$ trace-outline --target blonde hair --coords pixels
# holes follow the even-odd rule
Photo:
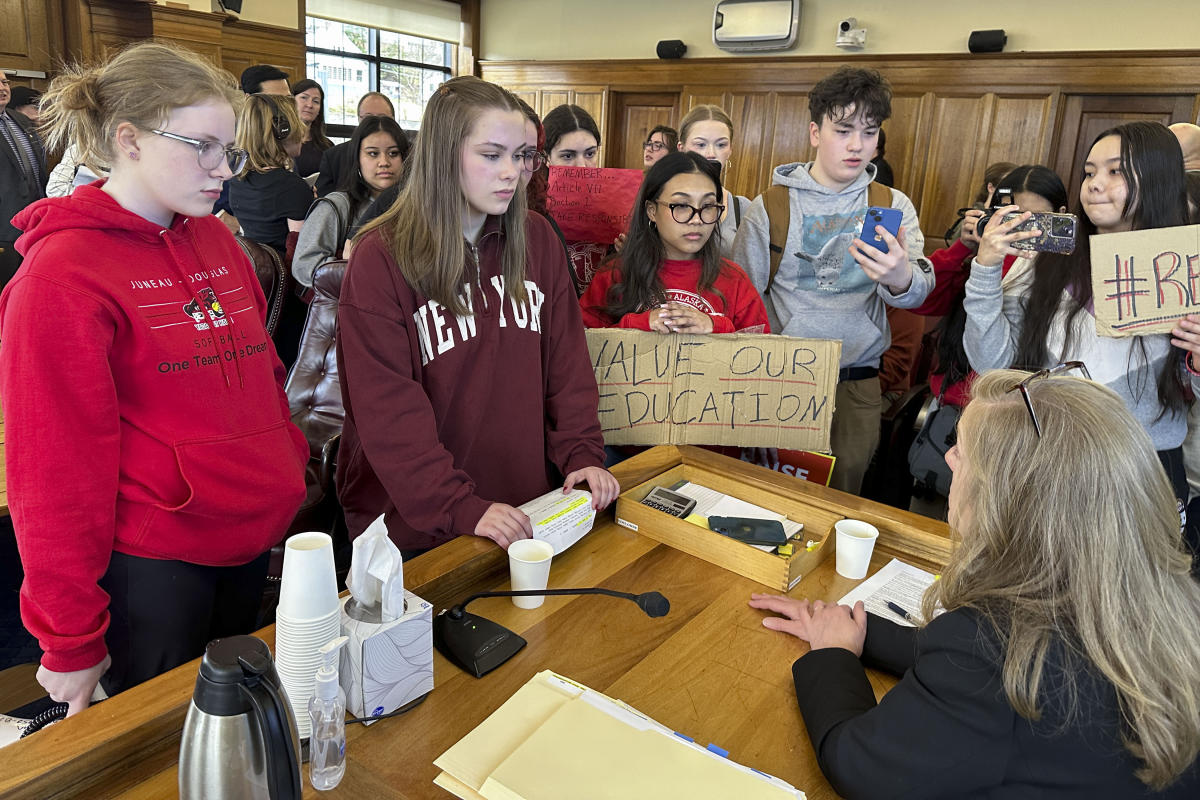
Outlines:
[[[520,114],[524,123],[525,116],[516,98],[504,88],[471,76],[459,76],[442,84],[427,105],[407,167],[411,167],[407,183],[390,209],[360,231],[359,236],[378,228],[407,283],[460,317],[470,314],[463,292],[467,277],[467,245],[461,227],[468,205],[461,188],[461,162],[464,145],[477,119],[485,111],[493,109]],[[526,220],[525,191],[516,191],[501,221],[505,236],[501,261],[506,293],[514,303],[525,302]]]
[[[90,67],[79,64],[67,66],[51,83],[42,100],[40,126],[49,150],[58,150],[74,143],[81,162],[109,167],[115,160],[114,138],[119,124],[128,122],[143,130],[162,128],[172,110],[213,100],[227,102],[236,112],[243,97],[234,76],[190,50],[164,42],[148,41],[134,44],[122,50],[106,62]]]
[[[725,124],[728,128],[731,142],[734,134],[734,125],[728,113],[718,106],[710,104],[701,104],[691,108],[681,121],[679,128],[679,145],[681,149],[685,147],[690,129],[696,122],[712,120]]]
[[[1122,715],[1124,747],[1142,763],[1136,775],[1156,791],[1169,785],[1198,758],[1200,742],[1200,585],[1189,575],[1190,559],[1182,545],[1176,500],[1150,439],[1116,394],[1100,384],[1078,378],[1056,377],[1032,381],[1027,388],[1043,432],[1039,439],[1019,391],[1007,391],[1029,373],[1000,369],[981,376],[972,386],[972,397],[957,436],[968,469],[955,475],[966,511],[961,545],[923,601],[925,619],[930,619],[938,602],[948,609],[973,608],[983,614],[999,635],[1003,683],[1009,702],[1022,717],[1037,720],[1044,697],[1039,695],[1051,649],[1068,660],[1055,675],[1063,680],[1068,716],[1087,698],[1080,697],[1078,675],[1092,672],[1113,685]]]
[[[293,162],[286,150],[287,143],[297,144],[303,141],[307,127],[300,119],[294,99],[289,95],[274,95],[259,93],[248,96],[238,116],[236,139],[237,147],[245,149],[248,154],[247,164],[240,178],[249,172],[265,172],[278,168],[291,169]],[[274,132],[277,124],[285,121],[290,127],[290,133],[283,140],[277,139]]]

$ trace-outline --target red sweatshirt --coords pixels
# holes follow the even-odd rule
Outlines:
[[[912,310],[916,314],[927,316],[945,316],[965,297],[965,285],[970,273],[970,266],[976,252],[963,243],[962,239],[957,239],[950,247],[937,250],[929,258],[934,267],[935,285],[922,305]],[[969,399],[970,387],[976,375],[973,371],[963,379],[945,388],[943,394],[944,371],[940,367],[930,377],[931,390],[935,396],[942,395],[944,403],[964,408]],[[1015,256],[1006,256],[1003,263],[1003,275],[1007,273],[1016,260]]]
[[[113,552],[208,565],[245,564],[279,541],[303,498],[308,445],[290,419],[281,386],[285,372],[263,327],[265,299],[247,259],[218,219],[177,217],[169,231],[124,209],[99,188],[104,182],[78,188],[72,196],[39,201],[16,215],[24,264],[0,297],[0,386],[6,426],[6,465],[10,505],[25,574],[21,595],[22,618],[45,652],[41,663],[56,672],[89,668],[104,658],[109,598],[98,586]]]
[[[406,283],[378,231],[368,235],[355,247],[340,297],[337,345],[346,416],[340,448],[337,484],[352,538],[383,512],[390,535],[401,549],[426,549],[461,534],[470,534],[491,503],[521,504],[551,489],[550,465],[564,474],[588,466],[603,466],[604,452],[598,417],[598,392],[561,243],[544,217],[530,211],[527,220],[526,302],[515,305],[504,290],[499,261],[504,238],[498,218],[488,218],[478,243],[481,279],[465,286],[475,315],[459,319]]]
[[[700,310],[713,320],[713,333],[769,333],[769,323],[762,299],[748,277],[739,266],[728,260],[723,260],[721,271],[711,291],[700,292],[698,288],[701,264],[699,259],[683,260],[663,260],[658,273],[669,300],[684,303]],[[584,324],[588,327],[614,327],[650,330],[649,316],[655,309],[627,314],[618,321],[610,317],[605,310],[609,288],[622,279],[619,264],[598,272],[580,299]]]

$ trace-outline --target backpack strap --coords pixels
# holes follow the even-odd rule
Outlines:
[[[769,279],[763,294],[769,293],[779,269],[790,223],[790,201],[788,187],[780,184],[774,184],[765,191],[762,196],[768,218],[770,261]]]
[[[739,198],[731,193],[728,193],[732,201],[732,209],[735,221],[735,231],[740,228],[742,217],[742,211]]]
[[[868,184],[867,197],[868,206],[884,208],[892,208],[892,190],[888,187],[874,181]]]
[[[763,295],[770,291],[779,269],[790,223],[790,201],[787,187],[780,184],[774,184],[762,195],[769,222],[769,238],[770,264],[769,279]],[[892,189],[873,181],[868,185],[867,194],[868,206],[892,208]]]
[[[326,203],[334,210],[338,224],[337,228],[338,256],[340,257],[342,245],[346,241],[348,230],[347,215],[349,208],[344,211],[338,199],[346,200],[348,205],[348,199],[344,194],[339,197],[337,192],[314,199],[305,216],[306,220],[320,204]]]

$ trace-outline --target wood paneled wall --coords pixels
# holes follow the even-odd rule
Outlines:
[[[268,63],[280,67],[295,80],[306,75],[305,32],[239,20],[227,20],[224,15],[133,0],[0,0],[0,65],[53,72],[61,61],[95,62],[134,41],[152,37],[176,42],[204,55],[237,75],[251,64]],[[34,82],[43,89],[45,81]]]
[[[941,245],[940,235],[974,194],[989,163],[1003,160],[1052,166],[1076,194],[1084,151],[1096,133],[1109,125],[1133,119],[1195,122],[1200,108],[1200,51],[1158,53],[1149,52],[859,57],[650,61],[481,62],[482,77],[510,88],[543,114],[563,101],[589,108],[608,137],[601,150],[606,166],[632,167],[630,142],[643,140],[649,125],[641,113],[636,131],[609,117],[610,109],[623,109],[625,96],[663,96],[661,122],[673,124],[696,103],[715,103],[728,110],[735,124],[734,153],[725,181],[735,193],[753,197],[768,185],[772,168],[783,163],[810,160],[808,92],[817,81],[844,63],[876,68],[890,80],[894,93],[892,118],[886,123],[886,157],[895,170],[896,184],[916,205],[930,251]]]

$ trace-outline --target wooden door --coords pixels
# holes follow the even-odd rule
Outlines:
[[[1089,149],[1096,136],[1108,128],[1127,122],[1141,120],[1160,122],[1164,124],[1191,121],[1195,96],[1190,94],[1140,95],[1068,95],[1064,97],[1062,120],[1059,130],[1054,167],[1068,187],[1071,207],[1075,205],[1082,179],[1083,166]]]
[[[676,126],[679,118],[679,94],[665,92],[654,93],[614,92],[611,99],[611,111],[602,149],[607,152],[606,166],[641,170],[643,166],[643,150],[642,145],[651,129],[658,125]]]

